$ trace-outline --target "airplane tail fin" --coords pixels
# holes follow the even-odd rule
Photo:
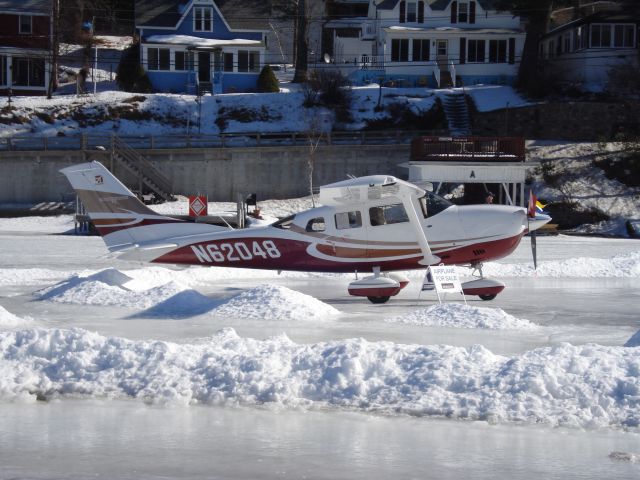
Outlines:
[[[65,175],[82,202],[88,215],[109,249],[114,252],[146,244],[155,243],[172,236],[172,230],[176,227],[168,224],[186,224],[184,221],[164,216],[153,211],[145,205],[125,186],[99,162],[94,161],[64,168],[60,171]]]

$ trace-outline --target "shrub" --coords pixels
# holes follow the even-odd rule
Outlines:
[[[123,52],[117,71],[116,81],[120,89],[125,91],[137,93],[151,93],[152,87],[147,75],[140,63],[139,44],[133,44]]]
[[[262,69],[258,79],[258,92],[265,92],[270,93],[279,92],[279,83],[270,65],[265,65]]]
[[[304,107],[319,106],[324,106],[331,109],[335,112],[337,119],[341,121],[348,121],[350,115],[351,99],[351,85],[349,81],[340,71],[322,69],[313,71],[310,75],[306,84],[304,93],[305,97]]]

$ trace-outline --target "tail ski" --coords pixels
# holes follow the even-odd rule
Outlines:
[[[161,215],[147,207],[125,186],[98,161],[74,165],[60,170],[67,178],[83,204],[88,215],[110,251],[115,252],[154,250],[159,254],[159,250],[172,249],[179,246],[180,240],[187,236],[227,230],[223,228],[199,223],[193,223]]]

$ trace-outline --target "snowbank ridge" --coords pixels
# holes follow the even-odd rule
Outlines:
[[[430,306],[426,308],[420,309],[405,315],[389,319],[388,322],[427,326],[480,329],[512,329],[529,330],[538,328],[538,326],[527,320],[514,317],[508,314],[499,308],[476,307],[458,303],[447,303]]]
[[[295,344],[285,336],[259,340],[239,337],[233,329],[222,330],[212,337],[195,344],[179,344],[156,341],[137,341],[103,336],[80,329],[25,329],[20,331],[0,332],[0,399],[70,396],[133,398],[152,403],[205,404],[255,404],[274,403],[289,407],[320,408],[324,407],[345,408],[389,414],[399,413],[504,422],[531,422],[580,427],[640,427],[640,358],[634,349],[595,345],[573,346],[568,344],[536,349],[514,357],[497,356],[482,346],[469,347],[405,345],[354,339],[312,344]]]

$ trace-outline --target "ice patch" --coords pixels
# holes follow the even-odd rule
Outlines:
[[[214,315],[229,317],[257,319],[317,320],[339,314],[339,310],[311,296],[281,286],[269,285],[265,284],[248,290],[218,306],[213,311]]]
[[[640,330],[630,337],[624,345],[624,347],[640,347]]]
[[[633,463],[640,463],[640,454],[636,454],[624,452],[614,451],[609,456],[610,459],[617,461]]]
[[[21,318],[11,313],[1,306],[0,307],[0,328],[12,328],[28,326],[32,323],[31,320]]]
[[[496,355],[481,346],[468,347],[408,345],[352,339],[310,344],[296,344],[284,336],[261,340],[239,337],[233,329],[222,330],[212,337],[190,345],[156,341],[137,341],[105,336],[79,329],[32,329],[0,332],[0,399],[10,401],[27,396],[46,398],[72,396],[134,398],[151,403],[260,405],[266,403],[295,408],[344,408],[388,414],[405,414],[503,422],[524,422],[594,428],[606,426],[640,427],[640,358],[632,349],[591,344],[580,346],[567,344],[537,349],[511,357]]]
[[[493,330],[504,329],[512,329],[529,330],[539,328],[533,323],[524,319],[519,319],[498,308],[477,307],[458,303],[444,303],[417,310],[408,314],[385,320],[389,322],[405,323],[414,325],[444,327],[478,329],[489,329]]]

